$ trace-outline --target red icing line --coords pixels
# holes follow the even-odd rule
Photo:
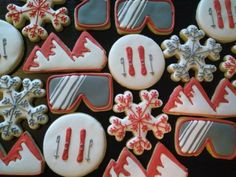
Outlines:
[[[86,134],[86,130],[84,129],[83,128],[80,132],[80,144],[79,153],[77,159],[77,160],[79,163],[83,161],[84,151],[85,142]]]
[[[139,46],[138,49],[140,59],[141,65],[141,71],[142,75],[146,75],[147,73],[145,62],[145,50],[143,46]]]
[[[22,158],[21,154],[20,156],[20,151],[22,151],[22,143],[25,143],[30,152],[36,157],[39,162],[40,160],[42,164],[42,166],[44,161],[41,153],[39,149],[32,138],[28,132],[24,132],[17,141],[6,156],[5,154],[6,153],[0,150],[0,158],[3,162],[6,166],[7,165],[12,161],[16,161],[17,159],[21,160]]]
[[[225,4],[228,16],[229,23],[229,27],[232,28],[234,28],[235,27],[234,20],[232,13],[232,7],[231,0],[225,0]]]
[[[72,129],[71,128],[67,128],[66,133],[66,137],[64,149],[62,158],[63,160],[67,160],[68,159],[69,149],[71,138]]]
[[[129,64],[129,74],[132,76],[136,75],[135,74],[135,72],[133,64],[133,51],[131,47],[127,47],[126,50],[128,60]]]
[[[224,24],[221,12],[221,5],[219,1],[220,0],[214,0],[214,7],[216,11],[217,15],[217,19],[219,28],[222,28],[220,29],[224,28]]]

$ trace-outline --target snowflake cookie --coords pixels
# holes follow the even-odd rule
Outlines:
[[[141,102],[138,104],[133,103],[133,96],[131,92],[127,91],[123,94],[118,94],[115,98],[116,106],[115,104],[113,110],[118,113],[125,112],[126,116],[123,120],[117,117],[113,116],[109,119],[111,124],[108,128],[108,134],[115,136],[117,141],[121,141],[125,136],[127,130],[133,133],[134,137],[129,140],[126,145],[129,149],[133,149],[135,154],[140,155],[142,154],[144,150],[150,150],[152,146],[150,142],[145,138],[149,130],[152,130],[155,137],[159,139],[162,139],[165,133],[171,132],[171,127],[168,122],[168,117],[166,114],[162,114],[156,117],[152,116],[151,109],[160,107],[162,105],[162,101],[158,99],[159,93],[155,90],[147,91],[145,90],[140,92],[140,96]]]
[[[44,40],[48,35],[47,31],[41,26],[46,22],[51,22],[56,31],[61,31],[63,28],[63,26],[69,25],[70,21],[69,17],[67,15],[67,9],[64,7],[57,10],[56,11],[52,9],[53,5],[56,4],[61,4],[65,2],[65,0],[22,0],[27,2],[26,3],[25,5],[21,7],[18,6],[13,4],[9,4],[7,7],[8,11],[9,11],[6,15],[6,19],[8,22],[13,23],[14,26],[18,28],[22,28],[24,25],[26,20],[30,20],[30,23],[22,29],[22,33],[24,36],[28,36],[29,39],[34,42],[37,42],[40,38]]]
[[[164,56],[167,58],[174,56],[178,58],[179,62],[174,64],[169,65],[167,69],[170,74],[171,72],[171,79],[176,82],[181,81],[186,82],[190,81],[189,70],[192,69],[196,72],[195,76],[198,81],[205,81],[209,82],[213,80],[213,73],[218,69],[214,65],[206,64],[204,59],[208,58],[213,61],[219,60],[220,56],[219,54],[222,49],[221,45],[217,43],[214,39],[211,38],[207,39],[205,46],[200,44],[200,39],[204,38],[205,34],[202,30],[199,30],[195,25],[191,25],[184,29],[180,31],[180,37],[186,42],[182,45],[178,36],[173,35],[170,40],[166,40],[162,43],[162,47],[164,51]]]
[[[223,73],[224,71],[224,75],[226,78],[230,78],[229,79],[235,75],[236,71],[236,60],[233,56],[229,55],[228,55],[224,57],[224,63],[223,61],[220,65],[220,69]],[[236,54],[236,45],[232,47],[232,51],[235,55]]]
[[[18,77],[11,77],[7,75],[0,77],[0,91],[2,94],[2,100],[0,100],[0,114],[4,119],[4,121],[0,123],[0,131],[1,135],[4,140],[11,140],[14,136],[18,137],[23,133],[22,128],[18,125],[19,121],[23,119],[27,119],[29,127],[32,129],[38,128],[39,124],[45,124],[48,119],[47,115],[43,114],[47,111],[47,107],[44,105],[40,105],[34,108],[31,104],[34,98],[39,98],[45,96],[45,90],[40,88],[43,86],[41,81],[36,79],[32,81],[28,79],[24,79],[23,81]],[[21,82],[23,87],[22,91],[18,92],[17,89],[21,86]]]

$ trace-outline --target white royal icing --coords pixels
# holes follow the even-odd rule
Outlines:
[[[17,66],[21,59],[23,55],[24,51],[24,45],[23,40],[20,33],[11,25],[8,23],[4,21],[0,20],[0,75],[6,74],[12,71]]]

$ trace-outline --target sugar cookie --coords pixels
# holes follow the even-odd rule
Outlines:
[[[24,132],[17,141],[11,149],[7,155],[4,150],[0,144],[0,175],[18,175],[25,176],[31,175],[29,176],[37,175],[41,174],[44,170],[44,167],[45,163],[44,158],[36,144],[33,139],[28,132]]]
[[[59,118],[51,124],[46,133],[43,144],[43,148],[45,159],[48,165],[53,171],[59,175],[64,176],[84,176],[97,169],[99,165],[102,161],[104,157],[106,150],[106,138],[104,129],[98,121],[89,115],[81,113],[74,114],[65,115]]]
[[[234,0],[201,0],[199,3],[196,14],[196,18],[197,22],[201,29],[205,31],[209,36],[221,42],[225,43],[232,42],[236,40],[236,27],[235,23],[236,19],[236,11],[235,7],[236,5],[236,1]]]
[[[100,30],[108,29],[110,26],[110,0],[82,0],[82,2],[78,4],[74,11],[74,13],[75,25],[76,29],[81,30],[87,29]]]
[[[11,25],[8,23],[2,20],[0,20],[0,75],[8,74],[9,73],[13,70],[15,69],[15,68],[19,63],[20,62],[24,52],[24,43],[20,33]]]
[[[111,160],[106,169],[104,173],[103,177],[114,177],[112,176],[121,177],[174,177],[186,177],[188,176],[188,172],[186,168],[179,162],[178,161],[164,145],[160,143],[157,143],[151,158],[148,165],[147,170],[143,168],[142,164],[138,161],[138,160],[128,149],[124,148],[121,153],[117,161]]]
[[[122,141],[126,135],[126,131],[133,133],[133,138],[129,139],[126,144],[128,148],[133,150],[135,154],[140,155],[146,150],[150,150],[152,147],[151,143],[146,138],[148,131],[152,131],[154,135],[157,139],[162,139],[165,133],[171,132],[171,127],[168,121],[168,116],[164,114],[159,115],[155,117],[151,114],[151,110],[159,107],[162,105],[162,101],[158,98],[159,94],[157,90],[153,90],[149,91],[144,90],[140,92],[140,96],[141,102],[138,104],[133,103],[133,96],[131,92],[127,91],[123,94],[118,94],[115,98],[116,103],[113,108],[114,111],[118,113],[124,112],[127,115],[122,119],[115,116],[110,117],[110,121],[111,125],[107,129],[108,134],[115,136],[117,141]]]
[[[171,0],[117,0],[115,6],[115,20],[116,26],[118,33],[122,34],[125,33],[140,33],[146,25],[147,25],[152,32],[156,34],[168,34],[172,32],[174,27],[175,19],[175,11],[174,6]]]
[[[70,21],[69,17],[67,15],[67,9],[64,7],[57,10],[53,9],[54,4],[61,4],[65,2],[65,0],[27,0],[23,0],[27,3],[21,7],[14,4],[9,4],[7,7],[8,11],[9,11],[6,15],[6,20],[11,23],[16,27],[18,28],[22,28],[25,24],[26,20],[28,20],[31,22],[29,24],[25,26],[22,30],[22,34],[27,37],[28,37],[30,41],[35,42],[39,41],[41,39],[45,40],[48,35],[47,31],[42,27],[45,22],[51,22],[53,26],[56,31],[60,31],[64,28],[62,27],[69,25]]]
[[[162,45],[164,56],[167,58],[174,56],[179,60],[178,63],[170,64],[167,69],[170,74],[171,72],[171,79],[176,82],[181,81],[188,82],[190,78],[189,74],[189,70],[194,70],[196,79],[201,82],[205,80],[205,81],[209,82],[213,80],[213,73],[218,69],[213,65],[207,64],[205,61],[206,57],[213,61],[216,61],[220,59],[220,53],[222,49],[221,45],[215,42],[215,40],[211,38],[208,38],[205,45],[201,45],[200,40],[206,35],[203,31],[198,29],[195,25],[191,25],[184,29],[180,31],[180,37],[186,42],[182,45],[178,36],[174,35],[168,40],[163,41]]]
[[[127,35],[117,40],[113,45],[110,51],[108,59],[108,63],[110,71],[115,80],[121,85],[130,89],[139,90],[144,89],[150,87],[156,83],[161,77],[164,71],[165,67],[165,63],[164,59],[163,54],[158,44],[150,38],[146,37],[147,36],[136,34],[131,35]]]
[[[82,100],[88,107],[94,111],[106,111],[112,109],[113,97],[113,89],[112,78],[110,74],[102,73],[89,73],[85,74],[82,73],[78,74],[69,74],[55,75],[50,77],[47,82],[47,98],[49,107],[52,112],[57,113],[66,113],[75,111],[78,106]]]
[[[189,83],[187,83],[185,87],[179,86],[175,88],[170,96],[168,101],[164,107],[162,111],[168,114],[180,115],[201,116],[211,117],[218,118],[227,118],[232,117],[233,119],[236,115],[236,111],[235,107],[236,103],[236,90],[234,86],[226,79],[222,79],[217,86],[213,95],[211,99],[207,96],[207,94],[204,89],[198,81],[194,78],[192,78]]]
[[[102,70],[105,66],[107,62],[106,52],[90,34],[86,32],[83,32],[78,39],[72,51],[52,32],[44,43],[41,48],[36,46],[31,53],[25,63],[23,67],[23,71],[33,73],[43,73],[54,72],[83,71],[98,71]]]
[[[0,93],[3,95],[0,101],[0,114],[4,119],[4,121],[0,122],[0,129],[1,137],[5,140],[10,140],[14,137],[19,137],[23,133],[22,129],[19,124],[22,119],[26,119],[28,124],[31,129],[35,129],[44,124],[47,123],[48,119],[47,115],[45,114],[47,111],[47,105],[41,105],[33,107],[32,103],[34,99],[46,96],[45,95],[45,91],[42,87],[42,83],[39,79],[31,80],[27,78],[22,81],[19,77],[12,77],[5,75],[0,78]],[[21,91],[18,90],[22,83],[22,87],[23,86]]]
[[[179,118],[176,124],[175,139],[175,144],[177,152],[181,155],[186,156],[198,156],[202,152],[205,147],[213,157],[221,159],[228,159],[226,160],[234,159],[236,156],[236,125],[234,122],[205,118],[196,118],[193,117],[189,118]]]

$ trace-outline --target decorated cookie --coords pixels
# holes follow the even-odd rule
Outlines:
[[[163,54],[158,44],[150,38],[142,35],[136,34],[128,35],[121,38],[114,43],[110,51],[109,56],[108,62],[110,71],[112,75],[117,82],[123,86],[128,88],[137,90],[144,89],[150,87],[156,83],[161,77],[164,71],[165,65]]]
[[[229,55],[228,55],[224,57],[224,63],[223,61],[220,65],[220,70],[225,73],[226,74],[224,74],[226,78],[230,78],[229,79],[235,75],[236,71],[236,60],[233,56]],[[233,48],[232,46],[232,51],[235,55],[236,53],[236,44]]]
[[[207,34],[215,39],[224,43],[232,42],[236,40],[236,27],[235,23],[236,19],[236,11],[235,7],[236,5],[236,1],[234,0],[201,0],[199,4],[197,9],[196,18],[197,22],[201,29],[203,29]]]
[[[65,113],[72,112],[76,110],[82,100],[91,110],[96,111],[106,111],[112,109],[113,99],[113,87],[112,78],[110,74],[100,73],[93,73],[85,74],[81,73],[79,74],[68,74],[51,76],[47,82],[47,89],[48,93],[47,94],[48,104],[51,111],[55,113]]]
[[[0,101],[0,115],[5,119],[0,122],[0,129],[1,137],[5,140],[10,140],[14,137],[19,137],[22,133],[22,129],[19,124],[22,119],[26,119],[30,128],[34,129],[38,128],[40,124],[45,124],[49,118],[44,114],[47,110],[47,105],[41,105],[34,107],[32,105],[34,98],[39,98],[45,96],[45,91],[42,87],[42,82],[36,79],[32,81],[28,79],[24,79],[23,81],[18,77],[12,77],[5,75],[0,78],[0,93],[3,95]],[[18,91],[22,83],[23,89],[20,91]]]
[[[75,25],[76,29],[81,30],[87,29],[100,30],[106,29],[110,27],[110,0],[82,0],[79,4],[75,9],[74,13]]]
[[[204,150],[205,146],[209,152],[213,157],[221,159],[229,159],[227,160],[234,159],[236,156],[236,124],[232,122],[228,121],[220,120],[205,118],[182,118],[177,120],[175,135],[175,144],[177,152],[181,155],[186,156],[197,156]]]
[[[112,176],[121,177],[174,177],[172,176],[179,177],[186,177],[188,176],[188,172],[186,168],[179,162],[164,145],[160,143],[157,143],[157,144],[148,165],[147,170],[144,169],[142,165],[132,153],[126,148],[123,149],[117,161],[111,160],[106,169],[104,173],[103,177],[114,177]]]
[[[133,138],[129,139],[126,145],[129,149],[133,149],[135,154],[140,155],[146,150],[150,150],[152,147],[151,143],[146,139],[146,134],[147,136],[148,131],[152,131],[154,135],[157,139],[162,139],[165,133],[171,132],[171,127],[168,122],[168,116],[164,114],[158,115],[160,116],[155,117],[151,114],[151,110],[158,107],[162,106],[162,101],[158,99],[159,93],[155,90],[148,91],[144,90],[140,92],[140,96],[141,102],[138,104],[133,103],[133,96],[131,92],[127,91],[123,94],[118,94],[115,98],[116,103],[113,108],[114,111],[118,113],[125,112],[126,116],[122,119],[115,116],[110,117],[110,121],[111,125],[108,128],[108,134],[115,136],[117,141],[122,141],[126,135],[126,131],[133,132]]]
[[[216,88],[212,98],[210,100],[200,83],[196,79],[192,78],[190,82],[183,88],[180,86],[176,87],[170,97],[167,103],[163,109],[163,113],[164,112],[168,114],[181,115],[198,116],[202,116],[218,118],[222,118],[235,117],[236,115],[236,111],[235,107],[236,101],[236,90],[232,84],[226,79],[221,80]]]
[[[53,5],[56,4],[61,4],[65,2],[65,0],[23,0],[27,3],[21,7],[13,4],[9,4],[7,7],[8,11],[9,11],[6,15],[6,20],[11,23],[13,23],[14,26],[18,28],[22,28],[25,24],[26,20],[28,20],[31,22],[29,24],[25,26],[22,30],[22,34],[27,37],[32,41],[35,42],[41,39],[45,40],[48,35],[47,31],[41,26],[46,22],[51,22],[56,31],[61,31],[63,28],[63,26],[69,25],[70,21],[69,17],[67,15],[67,9],[64,7],[57,10],[52,9]]]
[[[83,32],[78,39],[72,51],[53,33],[51,33],[40,49],[39,45],[35,47],[24,64],[23,69],[26,72],[35,72],[39,73],[58,72],[79,71],[83,70],[84,71],[99,71],[104,68],[107,62],[106,52],[90,34],[86,32]]]
[[[170,40],[166,40],[162,43],[162,47],[164,51],[164,56],[167,58],[174,56],[179,60],[178,63],[170,64],[167,69],[170,74],[171,72],[171,79],[176,82],[181,81],[186,82],[190,81],[189,70],[194,70],[196,79],[201,82],[205,80],[205,81],[209,82],[213,80],[213,73],[218,69],[214,65],[206,64],[205,59],[208,58],[213,61],[219,60],[220,56],[219,54],[222,49],[221,45],[215,42],[215,40],[211,38],[207,39],[206,44],[202,46],[199,41],[206,35],[202,30],[198,30],[197,26],[191,25],[184,29],[180,33],[180,37],[186,42],[182,45],[178,36],[173,35]]]
[[[1,144],[0,147],[0,175],[23,175],[21,176],[30,175],[38,175],[42,173],[44,169],[44,166],[45,162],[43,156],[40,151],[33,139],[28,132],[24,132],[17,141],[11,149],[7,155],[2,147],[1,149]]]
[[[11,25],[8,23],[4,21],[0,20],[0,75],[6,74],[11,72],[11,71],[15,69],[15,68],[19,63],[20,62],[24,52],[24,43],[20,33]]]
[[[175,19],[175,13],[174,6],[171,0],[117,0],[115,6],[115,21],[118,33],[122,34],[123,33],[140,33],[146,25],[147,25],[152,32],[156,34],[168,34],[172,32],[174,27]]]
[[[106,138],[104,129],[98,121],[89,115],[81,113],[74,114],[65,115],[59,118],[51,124],[46,133],[43,144],[43,148],[45,159],[49,167],[56,173],[62,176],[84,176],[97,169],[99,165],[103,159],[106,151]]]

